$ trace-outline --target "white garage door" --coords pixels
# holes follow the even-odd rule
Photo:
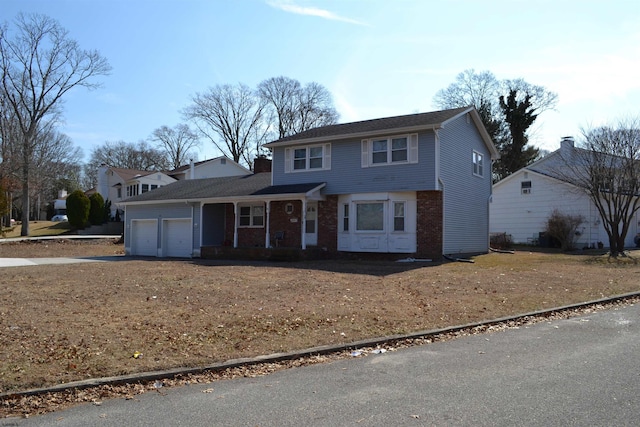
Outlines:
[[[132,220],[131,228],[132,232],[132,247],[131,254],[141,256],[157,256],[157,245],[158,239],[157,220]]]
[[[168,219],[163,221],[163,256],[172,257],[192,257],[192,244],[191,223],[191,219]]]

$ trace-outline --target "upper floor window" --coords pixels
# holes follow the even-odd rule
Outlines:
[[[127,197],[130,197],[135,196],[139,194],[139,188],[138,184],[133,184],[135,185],[130,185],[126,187],[126,192]]]
[[[264,227],[264,205],[252,205],[250,206],[239,206],[238,225],[241,227]]]
[[[531,181],[522,181],[521,184],[521,193],[524,194],[530,194],[531,192],[532,185]]]
[[[330,157],[331,155],[330,144],[322,144],[324,145],[311,146],[296,148],[285,148],[285,173],[294,172],[321,170],[330,169]]]
[[[484,175],[484,155],[478,152],[474,151],[473,152],[473,174],[477,176],[483,177]]]
[[[418,159],[418,134],[412,134],[410,135],[405,135],[370,139],[362,141],[362,167],[376,166],[381,165],[409,163],[417,163]]]

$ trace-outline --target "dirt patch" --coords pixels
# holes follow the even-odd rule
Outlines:
[[[4,268],[0,277],[0,392],[11,392],[83,379],[189,366],[200,366],[220,361],[331,344],[341,344],[369,338],[420,331],[512,315],[640,290],[637,278],[640,268],[636,263],[611,262],[605,257],[520,251],[515,254],[487,254],[475,258],[476,263],[417,263],[320,261],[293,263],[225,262],[198,260],[135,259],[114,263],[102,263]],[[64,243],[0,244],[0,257],[96,256],[122,253],[122,245],[99,241],[87,242],[68,241]],[[20,408],[2,406],[0,411],[19,414]]]

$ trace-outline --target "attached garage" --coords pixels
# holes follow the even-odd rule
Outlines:
[[[164,219],[162,222],[162,256],[167,257],[192,257],[192,233],[191,218],[182,218],[180,219]]]
[[[137,219],[131,221],[131,255],[144,256],[157,256],[158,252],[157,248],[158,244],[158,227],[156,219]]]

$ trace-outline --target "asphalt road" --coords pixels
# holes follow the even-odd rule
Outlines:
[[[101,406],[83,405],[65,411],[27,419],[0,420],[0,426],[370,426],[635,426],[640,423],[640,306],[628,306],[570,319],[549,322],[507,331],[468,337],[375,355],[371,354],[326,364],[293,369],[258,378],[233,380],[171,389],[160,389],[166,394],[148,393],[131,400],[117,399],[103,402]]]

